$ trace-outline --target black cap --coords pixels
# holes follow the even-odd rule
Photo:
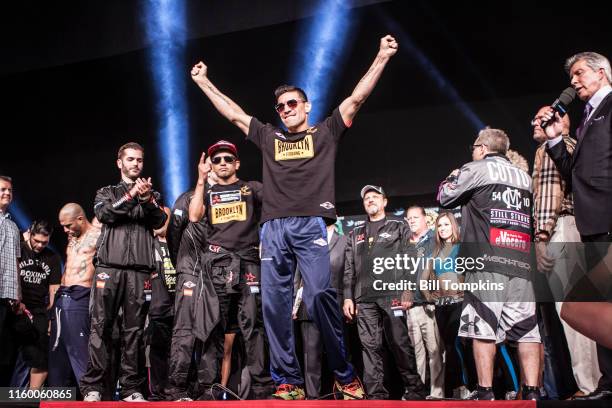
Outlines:
[[[365,185],[361,190],[360,194],[362,199],[364,198],[367,192],[371,191],[375,191],[380,194],[384,196],[386,196],[385,192],[381,186],[369,185]]]

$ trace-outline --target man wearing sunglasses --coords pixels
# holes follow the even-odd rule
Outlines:
[[[211,313],[217,316],[207,321],[204,336],[200,339],[205,342],[198,374],[198,393],[204,393],[202,399],[216,399],[209,391],[212,384],[218,382],[219,362],[223,356],[224,337],[232,321],[236,321],[245,341],[246,349],[246,364],[251,376],[251,398],[266,398],[273,389],[268,367],[265,331],[261,312],[259,243],[258,226],[261,214],[262,184],[256,181],[245,182],[235,175],[240,166],[237,149],[234,144],[221,140],[208,149],[209,163],[203,153],[198,168],[199,176],[194,195],[189,206],[189,217],[191,222],[199,222],[205,215],[208,222],[208,243],[205,247],[202,262],[205,279],[211,280],[217,299],[216,306],[209,299],[205,299],[209,307],[216,309]],[[206,184],[211,169],[218,181],[212,187]],[[198,291],[193,291],[192,296],[198,296]],[[242,395],[249,397],[248,391]]]
[[[351,93],[327,119],[314,126],[309,125],[308,120],[311,104],[303,90],[295,86],[282,85],[275,90],[275,109],[287,130],[263,123],[247,114],[234,102],[218,90],[207,77],[207,67],[201,61],[191,69],[192,78],[221,114],[237,126],[262,151],[264,191],[262,214],[262,287],[263,309],[270,344],[272,376],[278,388],[273,397],[283,399],[304,399],[303,378],[295,352],[292,325],[292,295],[293,273],[298,265],[304,280],[303,299],[308,311],[321,333],[329,364],[336,377],[336,385],[346,399],[360,399],[364,397],[363,387],[346,359],[346,352],[342,334],[342,321],[334,290],[330,284],[330,266],[325,224],[335,222],[335,160],[338,143],[352,122],[356,114],[373,90],[390,58],[397,52],[398,44],[392,36],[388,35],[380,40],[379,50],[370,68]]]

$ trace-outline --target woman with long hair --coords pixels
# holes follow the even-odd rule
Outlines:
[[[422,279],[429,281],[429,287],[433,289],[423,292],[428,301],[436,304],[436,319],[445,348],[445,394],[454,398],[465,398],[470,394],[466,386],[468,381],[464,360],[463,346],[458,336],[463,292],[451,288],[452,283],[463,282],[462,268],[457,262],[460,240],[459,226],[452,212],[445,211],[438,215],[435,225],[435,246],[431,258],[427,260],[427,264]]]

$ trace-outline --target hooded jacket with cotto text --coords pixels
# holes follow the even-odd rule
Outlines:
[[[438,199],[442,207],[451,209],[457,206],[462,206],[461,228],[462,244],[458,257],[481,258],[484,272],[492,272],[529,279],[531,275],[530,255],[532,228],[531,212],[532,192],[532,179],[526,172],[512,164],[506,156],[501,154],[487,154],[484,159],[468,163],[461,167],[458,175],[451,175],[439,186]]]
[[[100,236],[97,243],[96,265],[124,269],[131,269],[152,272],[156,267],[154,245],[153,229],[158,229],[163,225],[167,217],[159,203],[160,197],[159,193],[152,191],[150,199],[144,202],[135,197],[129,195],[130,185],[122,181],[118,184],[101,188],[97,191],[94,206],[94,212],[97,219],[103,224]]]

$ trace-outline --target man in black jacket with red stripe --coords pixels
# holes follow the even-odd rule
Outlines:
[[[91,304],[91,327],[88,370],[81,380],[81,390],[85,401],[100,401],[104,390],[104,379],[108,372],[108,348],[113,325],[119,309],[123,308],[121,364],[119,383],[121,387],[121,397],[126,401],[144,401],[141,391],[144,380],[143,330],[146,317],[144,283],[156,266],[154,252],[154,239],[152,230],[159,228],[164,224],[167,217],[159,203],[160,194],[152,190],[151,179],[140,178],[144,161],[144,150],[138,143],[127,143],[119,149],[117,163],[122,179],[119,184],[102,188],[97,191],[94,206],[95,217],[103,224],[101,235],[98,241],[95,262],[96,267]]]

